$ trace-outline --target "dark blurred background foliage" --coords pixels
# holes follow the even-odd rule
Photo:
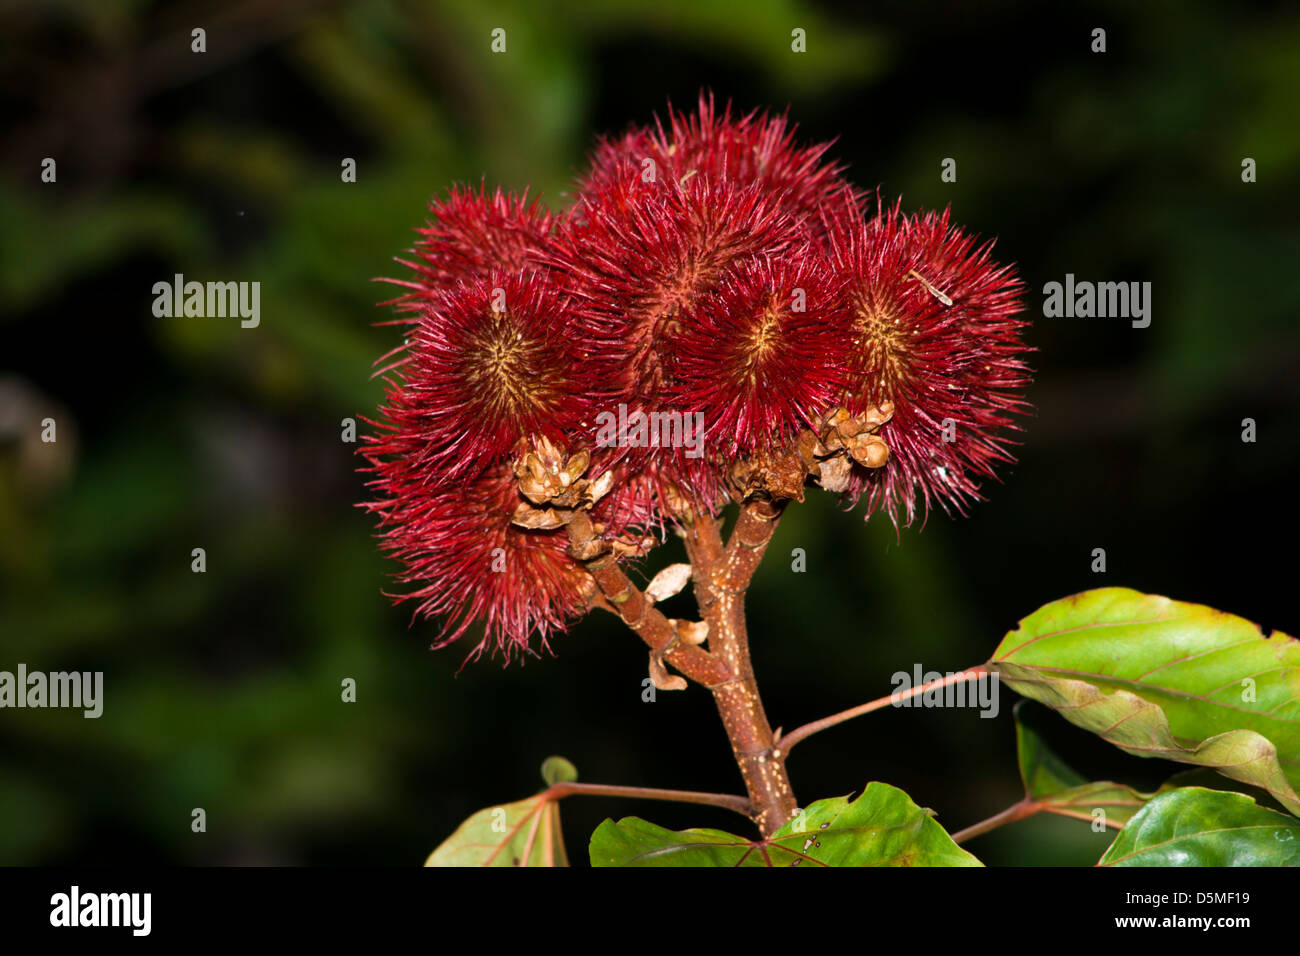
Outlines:
[[[1300,227],[1300,15],[1290,3],[881,3],[871,9],[791,0],[223,2],[43,2],[0,3],[0,222],[0,668],[104,670],[104,717],[54,710],[0,711],[0,862],[417,863],[473,811],[535,792],[542,758],[561,752],[591,781],[738,792],[741,783],[708,696],[695,690],[642,703],[645,651],[609,617],[594,615],[525,667],[459,666],[469,645],[429,654],[435,629],[382,598],[389,566],[376,555],[342,419],[370,413],[381,394],[370,363],[396,342],[376,304],[429,199],[455,180],[534,188],[560,206],[592,139],[711,89],[742,107],[789,108],[807,138],[834,138],[857,183],[903,197],[905,208],[953,206],[955,221],[998,241],[998,257],[1019,264],[1037,317],[1047,280],[1151,280],[1153,324],[1036,318],[1034,404],[1019,461],[965,521],[937,516],[900,534],[816,494],[787,516],[751,596],[756,665],[772,721],[787,728],[888,692],[893,672],[979,664],[1020,617],[1051,599],[1101,584],[1121,584],[1220,607],[1293,633],[1295,418],[1300,402]],[[957,830],[1018,798],[1009,691],[997,720],[946,710],[888,710],[810,739],[789,766],[804,803],[882,780],[901,787]],[[179,271],[190,279],[260,281],[262,323],[153,317],[151,287]],[[1033,819],[972,843],[988,863],[1093,862],[1108,841],[1078,822]],[[668,826],[744,826],[722,810],[573,798],[562,809],[574,859],[600,818],[636,813]],[[1176,768],[1125,757],[1051,717],[1046,735],[1084,772],[1151,787]],[[58,444],[38,442],[44,416],[59,420]],[[38,181],[44,156],[58,159],[58,185]],[[1108,574],[1089,572],[1092,548],[1107,548]],[[357,158],[358,182],[340,183],[341,158]],[[489,52],[492,28],[507,29],[507,54]],[[958,183],[940,182],[940,161],[958,159]],[[207,54],[189,52],[194,26],[207,29]],[[1240,442],[1242,418],[1258,420],[1258,443]],[[1244,156],[1258,160],[1259,182],[1241,183]],[[790,53],[792,28],[806,29],[808,53]],[[1088,51],[1095,26],[1107,29],[1108,52]],[[190,573],[193,547],[207,549],[207,573]],[[193,807],[207,810],[208,833],[190,832]],[[357,679],[357,703],[340,702],[342,678]],[[791,573],[789,553],[805,548],[808,572]],[[679,554],[669,544],[645,573]]]

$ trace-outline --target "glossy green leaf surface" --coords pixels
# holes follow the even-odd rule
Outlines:
[[[1155,796],[1125,827],[1098,863],[1103,866],[1300,866],[1300,820],[1259,806],[1248,795],[1187,786]]]
[[[834,798],[815,802],[767,840],[754,840],[713,829],[694,829],[674,832],[635,817],[604,821],[593,834],[590,846],[592,866],[980,866],[979,860],[956,845],[927,809],[920,808],[902,791],[883,783],[870,783],[858,799]]]

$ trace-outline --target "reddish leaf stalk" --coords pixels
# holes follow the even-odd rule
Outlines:
[[[962,830],[952,835],[953,841],[958,844],[991,831],[1003,825],[1031,817],[1044,809],[1043,803],[1029,797],[1027,797],[987,819]]]
[[[570,796],[601,796],[689,803],[722,807],[746,816],[750,815],[750,802],[746,797],[736,795],[642,787],[571,782],[562,782],[550,786],[542,795],[545,799],[559,799]]]
[[[798,742],[813,734],[852,719],[907,699],[923,695],[927,692],[961,682],[978,679],[991,672],[985,665],[979,665],[912,688],[904,692],[897,692],[801,726],[782,738],[781,742],[783,754],[787,755]]]

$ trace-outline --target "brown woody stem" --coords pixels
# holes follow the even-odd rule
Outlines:
[[[737,522],[724,546],[718,519],[685,506],[677,517],[685,540],[701,619],[707,626],[708,649],[682,641],[672,624],[618,567],[609,543],[604,541],[586,512],[578,510],[567,523],[571,555],[587,569],[596,585],[589,604],[614,611],[651,649],[651,676],[660,687],[667,676],[661,665],[665,663],[712,692],[749,795],[746,811],[766,839],[793,817],[797,807],[784,762],[789,749],[804,736],[885,704],[878,701],[808,725],[779,742],[766,716],[752,668],[743,598],[789,500],[803,500],[803,487],[810,476],[834,490],[837,471],[825,472],[837,454],[873,468],[883,466],[889,451],[875,433],[893,412],[888,402],[859,419],[849,419],[847,410],[837,409],[817,431],[804,431],[790,447],[737,461],[730,474],[732,492],[741,503]]]
[[[707,622],[710,653],[724,661],[732,678],[710,686],[750,798],[751,816],[765,838],[773,834],[794,815],[797,806],[780,751],[762,704],[751,663],[743,601],[745,592],[771,538],[782,510],[781,504],[762,500],[742,503],[737,523],[724,549],[717,521],[709,515],[694,515],[686,525],[686,544],[693,571],[694,587],[702,618]]]
[[[687,678],[708,688],[713,695],[749,795],[743,809],[767,838],[793,817],[797,808],[784,763],[762,705],[751,664],[743,601],[745,592],[771,538],[782,511],[783,504],[764,499],[744,503],[730,538],[724,547],[717,519],[707,515],[693,515],[683,520],[697,599],[702,619],[708,623],[708,648],[682,643],[667,618],[630,581],[600,538],[587,514],[578,511],[567,525],[571,552],[591,574],[606,607],[614,611],[661,659]]]
[[[724,661],[700,647],[681,643],[668,620],[627,577],[608,550],[601,551],[590,557],[581,557],[599,545],[598,537],[590,520],[585,513],[578,512],[567,526],[572,550],[592,576],[609,606],[651,649],[687,678],[709,687],[729,681],[733,675]]]

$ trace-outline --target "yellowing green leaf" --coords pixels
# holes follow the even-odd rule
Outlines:
[[[1126,786],[1108,781],[1089,782],[1071,768],[1047,747],[1039,734],[1021,720],[1023,702],[1015,708],[1018,759],[1027,797],[1037,802],[1042,811],[1089,821],[1097,819],[1097,810],[1104,813],[1103,821],[1107,826],[1120,827],[1152,797]]]
[[[568,865],[561,829],[558,802],[544,791],[535,797],[479,811],[468,819],[428,857],[425,865],[434,867],[451,866],[546,867]],[[561,756],[551,756],[541,764],[540,773],[548,786],[578,780],[578,771],[571,762]]]
[[[1169,759],[1211,768],[1239,782],[1261,787],[1294,813],[1300,813],[1300,681],[1300,642],[1282,633],[1264,636],[1256,624],[1220,611],[1121,588],[1107,588],[1082,593],[1040,608],[1002,641],[988,665],[1015,691],[1052,707],[1075,724],[1093,732],[1131,754]]]
[[[562,835],[557,802],[541,794],[530,799],[481,810],[468,819],[428,857],[425,865],[434,867],[476,866],[487,867],[543,867],[568,865]]]

